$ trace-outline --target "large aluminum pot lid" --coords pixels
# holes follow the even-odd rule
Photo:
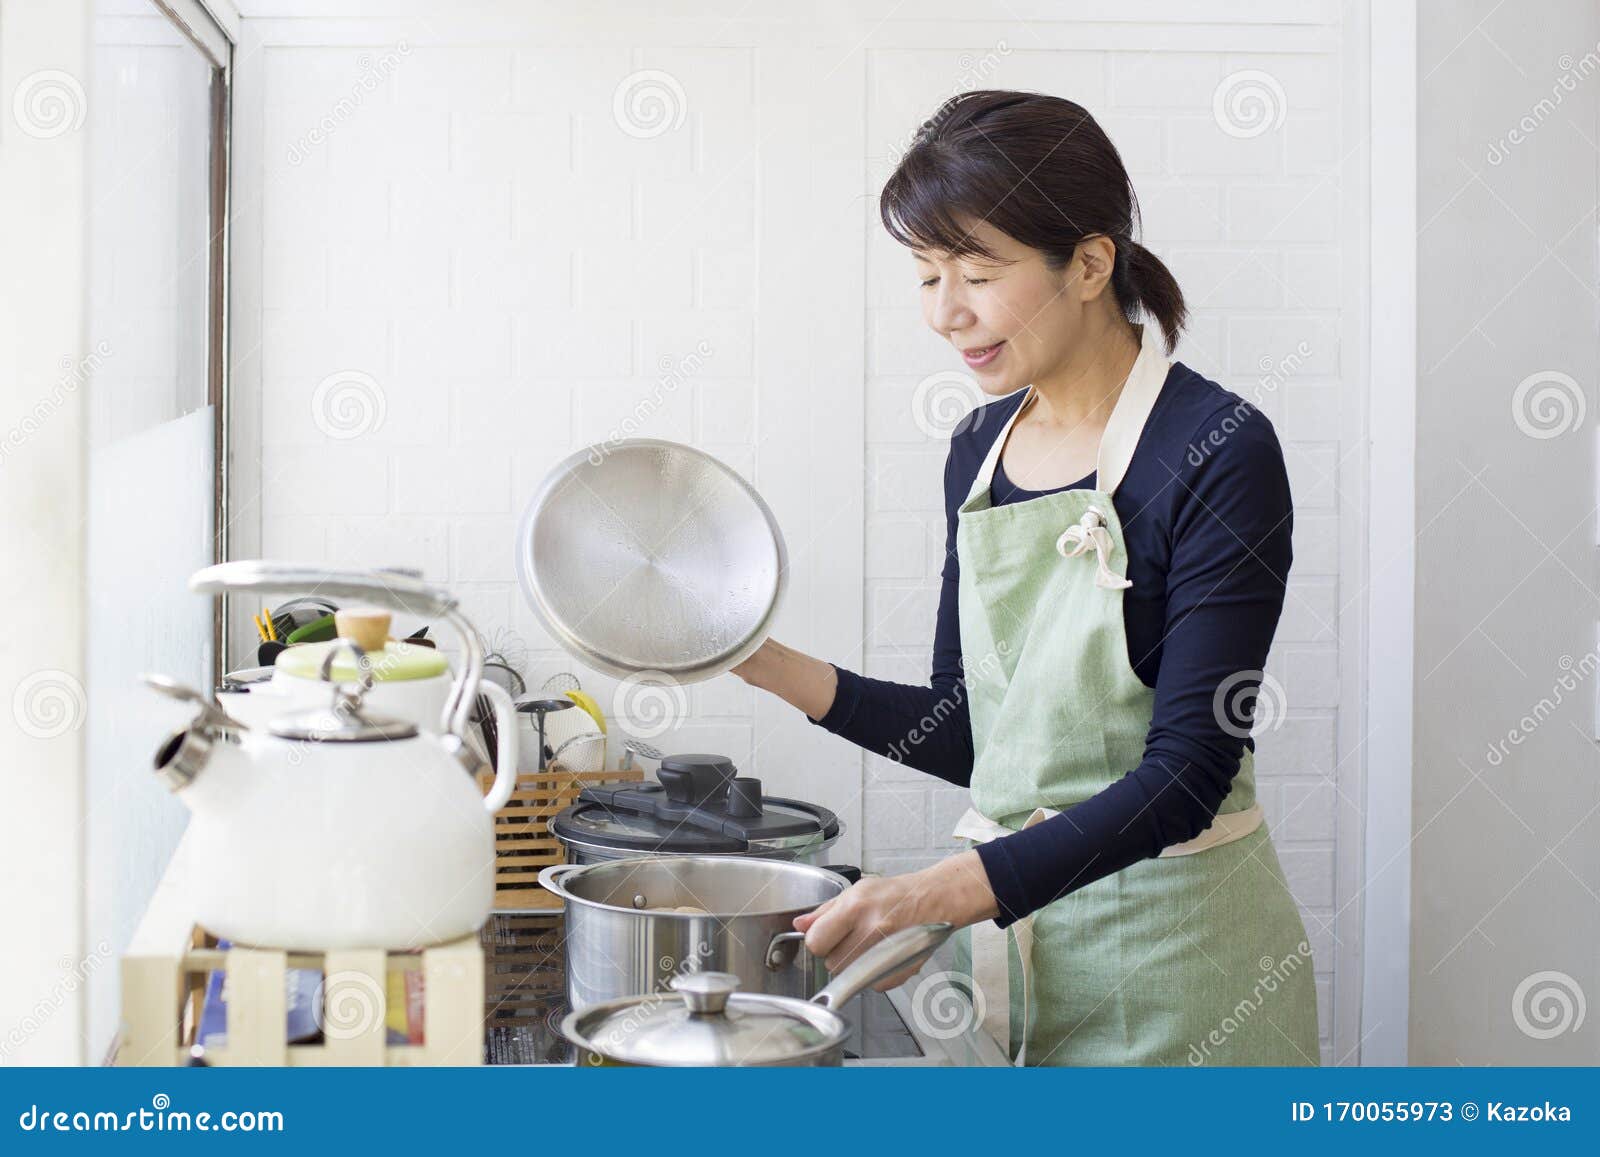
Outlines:
[[[784,1064],[823,1054],[842,1043],[849,1029],[841,1017],[824,1007],[793,998],[736,993],[740,978],[728,972],[688,972],[673,979],[674,993],[659,993],[607,1002],[570,1014],[563,1023],[563,1033],[606,1061],[655,1066],[710,1066]]]
[[[693,447],[656,439],[630,439],[591,447],[566,458],[550,472],[526,508],[519,529],[515,560],[523,593],[546,630],[570,654],[591,667],[620,678],[645,672],[660,673],[679,683],[698,682],[724,672],[752,654],[768,634],[787,583],[787,551],[775,517],[758,493],[730,467]]]

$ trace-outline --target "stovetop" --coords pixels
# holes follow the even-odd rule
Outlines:
[[[573,1047],[561,1037],[558,1026],[567,1009],[564,990],[563,918],[560,912],[496,912],[482,931],[486,977],[486,1063],[511,1065],[572,1064]],[[847,1064],[994,1064],[998,1053],[979,1032],[974,1039],[929,1038],[912,1030],[904,997],[869,990],[838,1011],[853,1025],[845,1050]]]

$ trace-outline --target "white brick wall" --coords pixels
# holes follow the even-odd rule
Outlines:
[[[1005,6],[900,17],[865,6],[859,25],[818,32],[812,95],[772,91],[780,76],[807,75],[798,50],[763,48],[759,27],[680,25],[674,4],[648,22],[611,20],[602,6],[575,27],[548,30],[526,15],[434,17],[431,25],[330,23],[320,45],[317,22],[250,22],[262,41],[261,124],[259,379],[235,379],[261,406],[260,544],[265,553],[414,566],[458,588],[486,631],[509,625],[530,647],[533,678],[574,665],[539,629],[514,586],[510,532],[526,498],[558,457],[613,431],[669,367],[704,341],[713,353],[636,431],[701,444],[756,480],[781,512],[800,580],[778,634],[787,642],[878,677],[926,683],[944,539],[941,442],[910,420],[912,390],[929,373],[955,368],[947,346],[921,324],[908,260],[878,228],[870,198],[917,123],[958,87],[1013,86],[1055,91],[1088,105],[1124,151],[1142,200],[1147,242],[1173,266],[1195,313],[1178,358],[1261,403],[1283,436],[1297,502],[1295,581],[1269,671],[1285,686],[1287,718],[1260,739],[1260,789],[1297,897],[1309,913],[1325,990],[1333,964],[1339,711],[1343,428],[1354,391],[1345,270],[1357,245],[1342,209],[1339,163],[1354,133],[1344,119],[1337,9],[1311,4],[1272,24],[1236,24],[1228,40],[1152,20],[1133,42],[1111,29],[1024,18]],[[692,691],[693,720],[670,736],[670,748],[723,750],[791,790],[840,806],[870,868],[899,871],[941,856],[967,793],[781,723],[738,681],[726,677]],[[1224,78],[1250,68],[1270,74],[1283,89],[1283,124],[1247,139],[1220,130],[1212,100]],[[681,89],[682,125],[645,138],[620,131],[612,103],[619,82],[639,69],[666,72]],[[382,395],[383,423],[354,437],[331,437],[313,402],[324,379],[350,371],[370,375]],[[830,475],[862,479],[861,521],[816,509],[807,488]],[[822,572],[864,549],[865,589],[822,599]],[[375,70],[384,73],[316,144],[303,142]],[[1261,373],[1304,343],[1307,353],[1281,383],[1260,390]],[[821,321],[793,313],[798,300],[844,303]],[[842,170],[861,187],[838,197],[823,175]],[[788,375],[794,363],[827,366],[799,388]],[[813,428],[798,431],[772,417],[811,411]],[[819,648],[842,621],[843,648]],[[846,218],[863,236],[829,233]],[[584,676],[604,696],[611,681]]]

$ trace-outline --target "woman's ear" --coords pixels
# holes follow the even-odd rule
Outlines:
[[[1111,281],[1116,255],[1115,243],[1104,234],[1087,237],[1078,243],[1075,258],[1081,269],[1080,277],[1081,283],[1080,300],[1086,302],[1098,299]]]

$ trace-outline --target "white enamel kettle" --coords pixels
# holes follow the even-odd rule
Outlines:
[[[191,726],[172,735],[155,755],[155,771],[190,808],[191,897],[197,921],[211,933],[240,943],[288,949],[372,948],[409,949],[462,937],[481,928],[493,906],[495,862],[492,815],[510,798],[517,760],[500,757],[489,795],[482,795],[476,778],[484,762],[465,737],[482,670],[482,651],[475,633],[448,592],[406,575],[250,561],[214,565],[191,576],[190,589],[200,593],[296,594],[311,591],[444,620],[461,635],[463,663],[446,702],[438,734],[422,730],[412,721],[381,718],[362,708],[363,683],[330,684],[326,705],[274,719],[265,731],[247,728],[205,697],[161,676],[145,676],[152,688],[200,708]],[[501,737],[516,733],[511,721],[501,725]]]

